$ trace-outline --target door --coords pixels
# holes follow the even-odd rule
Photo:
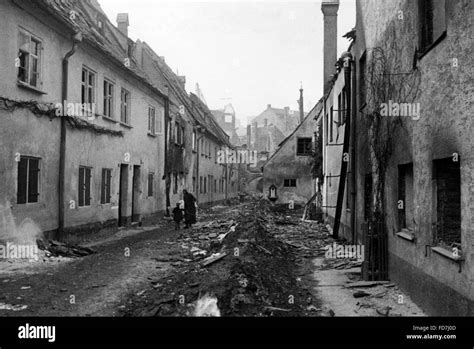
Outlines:
[[[135,223],[140,222],[140,210],[139,206],[141,190],[141,179],[140,181],[141,170],[140,166],[134,166],[133,169],[133,181],[132,204],[132,223]]]
[[[119,226],[122,227],[127,226],[127,219],[128,189],[129,170],[129,166],[121,164],[120,169],[120,173],[119,196],[119,216],[118,218],[119,222]]]

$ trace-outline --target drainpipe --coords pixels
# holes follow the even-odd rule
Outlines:
[[[351,95],[352,104],[350,117],[351,117],[351,200],[351,213],[351,228],[353,243],[354,245],[357,244],[357,216],[356,207],[357,190],[356,175],[357,167],[356,148],[357,144],[356,135],[357,116],[356,93],[357,89],[356,84],[356,66],[353,60],[351,60],[352,72]]]
[[[62,115],[60,123],[60,143],[59,166],[58,202],[58,234],[60,238],[64,230],[65,214],[65,183],[66,161],[66,134],[67,130],[65,117]],[[67,105],[68,93],[69,60],[76,52],[78,44],[82,42],[82,33],[78,32],[72,37],[73,43],[73,47],[65,56],[62,63],[62,93],[63,109]]]

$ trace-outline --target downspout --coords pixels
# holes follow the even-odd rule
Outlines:
[[[170,121],[169,123],[170,115],[169,89],[167,85],[167,98],[165,101],[165,124],[164,147],[164,174],[163,178],[165,181],[165,195],[166,217],[170,217],[170,194],[169,175],[168,170],[169,172],[169,166],[168,162],[169,156],[168,152],[169,146],[169,129]]]
[[[66,161],[66,152],[67,128],[65,116],[62,115],[60,123],[60,141],[59,164],[58,202],[58,235],[60,238],[64,230],[65,222],[65,183]],[[82,41],[82,33],[78,32],[72,37],[73,43],[73,48],[64,56],[62,64],[62,92],[63,110],[67,103],[68,96],[69,68],[69,60],[76,52],[78,44]]]
[[[352,73],[351,96],[352,105],[351,106],[351,115],[350,113],[351,121],[351,197],[352,200],[351,205],[351,228],[353,244],[357,244],[357,214],[356,210],[357,190],[356,175],[357,167],[356,148],[357,144],[356,133],[357,118],[356,95],[356,66],[353,60],[351,61],[352,67]]]

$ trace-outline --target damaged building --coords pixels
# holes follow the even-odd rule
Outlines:
[[[474,7],[472,2],[463,0],[374,1],[358,0],[356,4],[357,15],[356,28],[345,36],[352,40],[348,51],[337,61],[330,37],[336,33],[338,1],[324,1],[322,6],[325,17],[325,55],[325,110],[320,119],[325,134],[323,147],[325,184],[323,191],[326,218],[335,235],[366,246],[366,259],[363,271],[367,279],[389,279],[395,281],[428,313],[433,315],[470,316],[474,315],[473,262],[472,258],[473,220],[473,128],[472,117],[473,93],[471,80],[473,60],[470,53]]]
[[[3,155],[0,161],[0,206],[3,219],[0,234],[1,239],[17,238],[34,230],[53,238],[75,240],[86,234],[109,228],[152,223],[166,214],[167,208],[179,201],[185,188],[216,194],[200,197],[201,202],[207,203],[220,201],[237,196],[236,175],[233,170],[214,162],[214,152],[220,147],[231,146],[228,138],[209,113],[202,120],[201,109],[186,92],[183,79],[172,72],[162,58],[141,42],[134,42],[128,36],[129,19],[127,14],[119,14],[116,25],[111,23],[96,1],[22,1],[10,0],[0,2],[0,11],[5,16],[0,25],[3,34],[0,40],[1,62],[7,62],[0,71],[3,82],[0,86],[0,143]],[[198,142],[209,158],[209,163],[199,163]]]

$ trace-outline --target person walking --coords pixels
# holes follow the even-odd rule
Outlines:
[[[183,190],[184,207],[185,213],[185,229],[189,229],[192,225],[196,223],[196,198],[186,190]]]

